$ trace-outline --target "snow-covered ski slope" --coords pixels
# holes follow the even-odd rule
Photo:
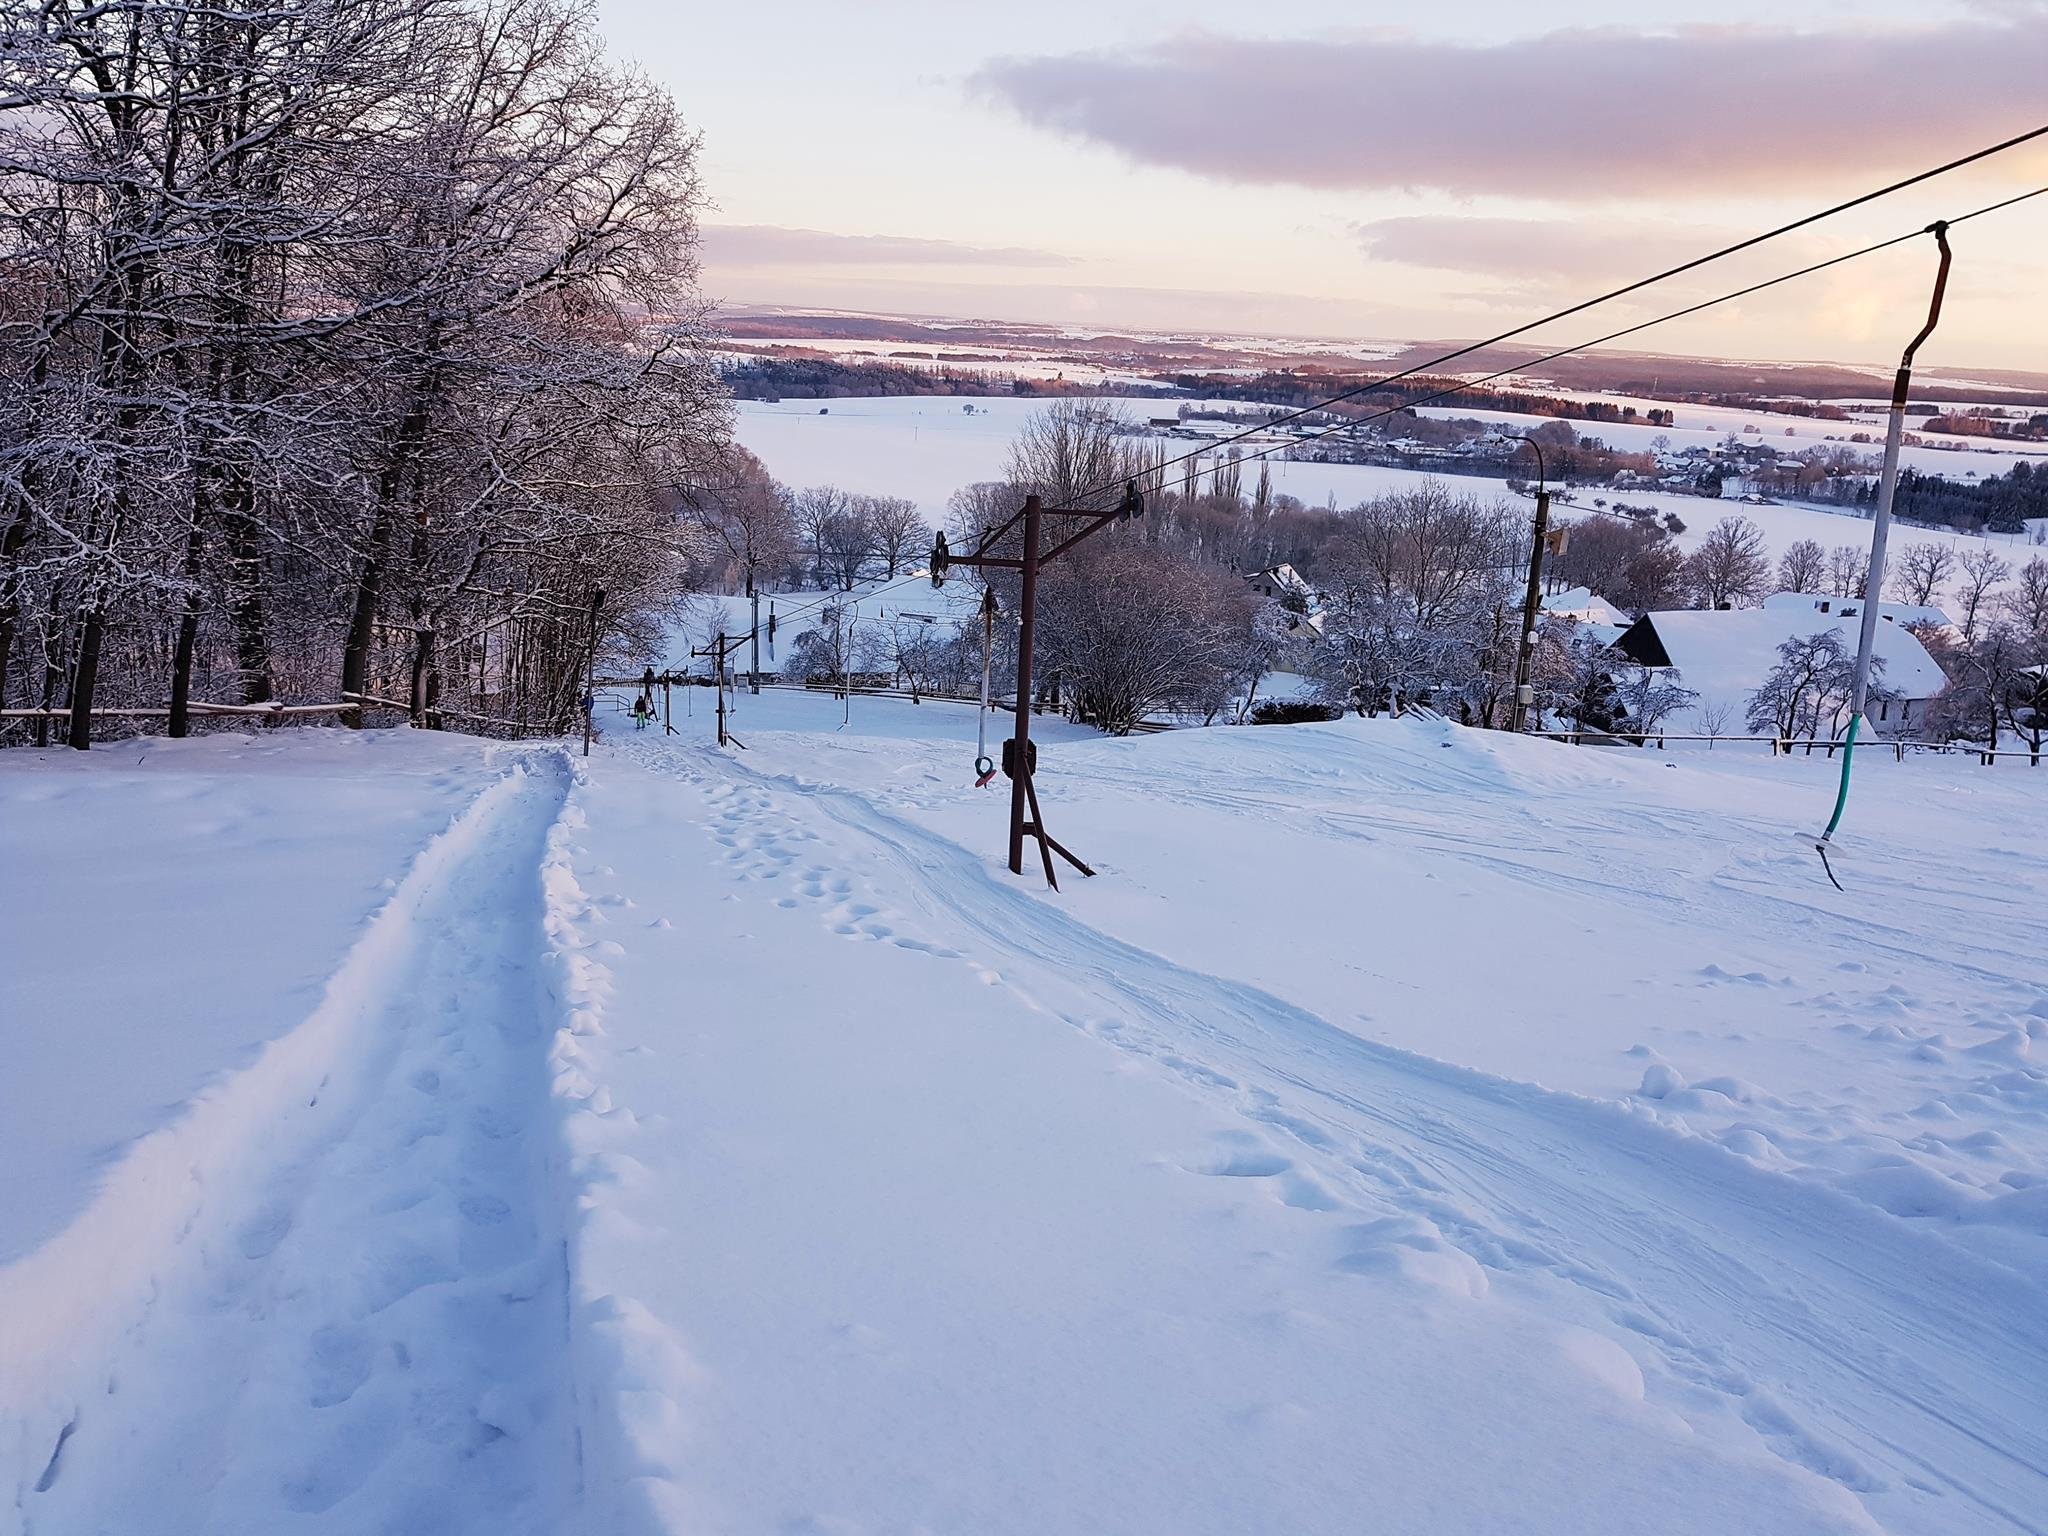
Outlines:
[[[1405,721],[1189,732],[1123,742],[1050,734],[1040,762],[1048,823],[1103,873],[1051,895],[1001,869],[1002,796],[971,788],[972,708],[891,700],[771,692],[738,702],[747,752],[718,753],[700,711],[668,738],[612,714],[590,760],[395,735],[364,776],[409,763],[409,815],[443,825],[357,916],[276,879],[277,835],[215,834],[214,906],[228,927],[268,904],[284,947],[340,959],[309,1007],[271,970],[248,977],[244,1007],[278,1012],[272,1043],[192,1100],[178,1078],[152,1136],[116,1148],[60,1228],[0,1216],[0,1530],[787,1532],[2036,1532],[2048,1530],[2048,853],[2048,769],[1870,758],[1859,772],[1840,896],[1795,837],[1825,811],[1832,767],[1736,747],[1680,756],[1563,747]],[[0,901],[20,898],[17,852],[83,829],[96,793],[53,754],[0,756],[0,808],[37,795],[39,830],[0,818]],[[167,752],[118,781],[130,800],[184,779],[202,805],[239,774],[337,751],[312,732]],[[8,939],[8,996],[49,997],[63,951]],[[32,884],[50,913],[92,911],[95,870],[51,865]],[[119,966],[75,976],[65,998],[118,1035]],[[31,1081],[0,1154],[44,1140]],[[87,1145],[101,1109],[76,1095],[70,1144]]]

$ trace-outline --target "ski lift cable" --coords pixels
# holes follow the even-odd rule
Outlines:
[[[1240,456],[1237,462],[1248,463],[1264,459],[1275,453],[1334,436],[1380,419],[1439,401],[1516,373],[1654,328],[1757,293],[1865,257],[1924,236],[1932,230],[1932,225],[1909,231],[1606,334],[1526,360],[1479,377],[1461,381],[1418,399],[1353,418],[1306,436]],[[2048,186],[2043,186],[1945,221],[1949,227],[2046,195]]]
[[[1849,199],[1515,327],[1484,340],[1470,343],[1404,370],[1348,389],[1155,466],[1163,469],[1226,447],[1258,432],[1302,418],[1396,382],[1404,380],[1678,276],[2048,135],[2048,123],[2023,133]],[[1088,488],[1071,499],[1076,505],[1118,487],[1118,481],[1107,481]]]

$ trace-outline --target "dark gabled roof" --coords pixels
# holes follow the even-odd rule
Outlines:
[[[1673,664],[1650,616],[1646,614],[1628,627],[1614,642],[1614,647],[1643,666],[1662,668]]]

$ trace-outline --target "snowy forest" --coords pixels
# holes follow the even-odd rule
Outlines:
[[[680,574],[661,491],[695,477],[725,432],[724,398],[702,350],[707,324],[694,288],[698,144],[663,91],[607,59],[587,11],[552,0],[343,0],[234,11],[158,0],[95,5],[8,6],[0,50],[0,397],[0,705],[69,712],[9,733],[88,744],[94,707],[168,707],[168,733],[185,734],[192,703],[385,698],[421,717],[445,708],[560,728],[574,710],[589,633],[614,634]]]

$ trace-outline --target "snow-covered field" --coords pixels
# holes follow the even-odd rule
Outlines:
[[[943,523],[948,498],[963,485],[1001,477],[1010,442],[1041,401],[1002,398],[896,397],[826,401],[738,402],[738,435],[776,477],[793,486],[833,483],[848,491],[911,497],[933,523]],[[1678,543],[1689,549],[1723,516],[1745,515],[1762,527],[1775,555],[1799,539],[1812,538],[1826,547],[1869,541],[1869,523],[1848,511],[1796,505],[1750,506],[1731,497],[1718,501],[1641,491],[1581,492],[1571,514],[1590,512],[1595,495],[1676,512],[1687,526]],[[1414,488],[1431,478],[1423,472],[1389,467],[1282,461],[1272,460],[1273,487],[1308,504],[1347,507],[1377,495]],[[1786,447],[1812,446],[1823,429],[1840,430],[1843,424],[1681,406],[1674,442],[1715,442],[1725,435],[1722,414],[1770,424],[1763,441]],[[1958,477],[1967,468],[1987,474],[2004,472],[2015,460],[2010,453],[1963,455],[1917,450],[1932,457],[1925,467]],[[1583,431],[1630,448],[1645,447],[1660,429],[1582,422]],[[1944,530],[1901,527],[1894,543],[1926,540],[1970,547],[1986,541]],[[1135,419],[1172,414],[1179,402],[1131,400],[1116,402]],[[1458,477],[1447,483],[1482,497],[1506,494],[1499,480]],[[1489,412],[1483,419],[1530,423],[1541,420]],[[2020,535],[1994,535],[1990,541],[2003,547],[2022,543]],[[1783,439],[1787,425],[1804,439]],[[1447,415],[1474,415],[1467,410],[1444,410]]]
[[[2048,1522],[2048,988],[2038,960],[2048,893],[2048,769],[1866,757],[1834,892],[1799,837],[1825,813],[1834,765],[1729,746],[1665,757],[1384,720],[1107,740],[1048,721],[1040,774],[1049,826],[1101,871],[1052,895],[1000,868],[1004,796],[971,788],[972,707],[770,691],[738,701],[746,752],[712,749],[708,710],[678,710],[679,735],[636,731],[608,698],[597,752],[319,729],[0,757],[0,934],[9,1070],[0,1080],[0,1531],[869,1532],[2029,1532]]]
[[[1618,407],[1663,408],[1676,413],[1672,425],[1546,417],[1454,404],[1418,408],[1419,415],[1441,419],[1467,418],[1516,424],[1525,430],[1551,419],[1569,419],[1580,433],[1599,437],[1613,447],[1633,453],[1648,450],[1663,436],[1673,449],[1716,446],[1733,433],[1746,443],[1768,446],[1790,455],[1815,447],[1839,445],[1873,458],[1883,450],[1884,414],[1860,412],[1858,421],[1844,422],[1787,414],[1614,395],[1597,397]],[[2048,456],[2048,443],[1998,442],[1982,438],[1953,438],[1937,435],[1938,441],[1967,443],[1963,451],[1927,445],[1902,447],[1901,463],[1928,473],[1960,480],[2004,474],[2021,458],[2036,462]],[[1874,441],[1851,445],[1848,437],[1857,432],[1870,433]],[[1909,430],[1916,431],[1925,414],[1917,409],[1909,418]]]

